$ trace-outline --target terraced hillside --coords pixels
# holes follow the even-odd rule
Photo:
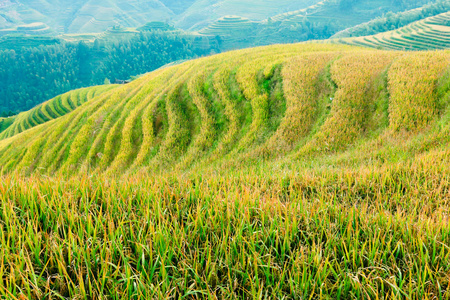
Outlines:
[[[6,3],[0,6],[0,29],[15,30],[16,27],[36,22],[47,23],[55,33],[79,33],[102,32],[115,25],[119,25],[129,27],[138,27],[150,21],[165,21],[173,16],[173,12],[158,0],[129,1],[117,0],[112,1],[104,0],[97,1],[89,0],[20,0],[16,1],[1,1]]]
[[[17,118],[3,136],[15,136],[0,142],[0,163],[6,171],[21,169],[29,171],[41,170],[45,172],[74,171],[118,172],[142,170],[182,169],[265,158],[285,157],[296,159],[339,152],[348,159],[354,149],[371,149],[357,152],[364,159],[392,159],[386,156],[398,131],[416,131],[436,122],[445,110],[447,104],[435,88],[450,63],[448,52],[419,53],[385,52],[366,50],[345,46],[308,44],[275,46],[228,53],[192,61],[157,71],[94,99],[81,107],[48,124],[14,135],[26,128],[31,116],[51,118],[54,103],[64,103],[80,92],[68,94]],[[413,135],[402,151],[407,153],[415,142]],[[429,137],[430,141],[436,142],[437,137]]]
[[[230,0],[213,1],[203,0],[141,0],[137,1],[111,0],[57,0],[20,0],[12,1],[6,0],[0,2],[0,29],[16,32],[17,26],[38,22],[48,24],[55,33],[96,33],[101,32],[115,25],[120,25],[126,27],[138,27],[152,21],[166,21],[171,19],[179,25],[176,26],[185,29],[193,28],[201,29],[218,19],[227,15],[237,14],[243,17],[260,20],[281,12],[303,8],[313,4],[319,0],[283,0],[274,2],[270,0],[246,0],[242,1]]]
[[[15,34],[39,35],[47,35],[52,34],[52,29],[47,25],[41,22],[36,22],[30,24],[22,25],[15,27],[2,30],[0,30],[0,35]]]
[[[245,48],[251,42],[251,38],[255,36],[255,31],[257,27],[257,23],[249,20],[249,19],[238,16],[225,16],[216,21],[198,32],[200,35],[213,37],[220,36],[221,42],[225,42],[231,45],[235,48]]]
[[[319,0],[281,0],[277,1],[267,0],[221,0],[217,1],[197,0],[184,12],[175,18],[176,26],[188,30],[198,30],[207,27],[208,25],[225,16],[235,15],[250,19],[254,21],[261,21],[267,18],[283,12],[301,9],[319,2]]]
[[[330,38],[337,38],[335,39],[343,38],[356,37],[372,35],[388,31],[395,30],[408,25],[414,22],[422,20],[426,18],[432,17],[442,13],[448,12],[450,9],[450,1],[446,0],[438,0],[440,1],[431,2],[423,6],[395,13],[390,12],[382,17],[377,18],[365,23],[360,24],[356,26],[348,28],[337,33]]]
[[[252,27],[252,23],[249,19],[243,18],[239,16],[226,16],[221,18],[214,23],[205,28],[200,31],[201,34],[210,35],[232,36],[234,34],[239,34],[239,32],[246,31],[251,27]]]
[[[397,11],[409,8],[416,8],[426,2],[422,0],[413,2],[403,2],[387,0],[367,1],[360,0],[356,1],[344,0],[340,1],[330,0],[312,1],[309,6],[299,5],[300,9],[295,10],[289,9],[281,13],[275,9],[263,19],[250,14],[256,10],[250,9],[247,14],[230,10],[235,16],[225,16],[213,22],[211,18],[222,16],[215,14],[216,8],[223,16],[223,12],[219,8],[225,7],[224,1],[214,5],[214,9],[209,7],[207,17],[195,15],[199,21],[189,29],[197,29],[200,34],[214,41],[219,36],[218,42],[222,49],[226,50],[280,43],[290,43],[311,40],[323,40],[329,38],[338,32],[353,26],[375,19],[378,25],[379,17],[389,12],[388,16]],[[432,5],[421,7],[420,11],[430,13],[431,9],[445,11],[437,2]],[[270,4],[274,6],[279,5],[281,9],[287,7],[278,1]],[[259,6],[269,6],[266,2],[260,2]],[[178,26],[184,26],[181,19]],[[238,2],[233,4],[238,6]]]
[[[446,12],[441,14],[418,21],[396,30],[382,33],[370,36],[340,39],[338,41],[346,44],[355,45],[373,48],[379,48],[391,50],[421,50],[444,49],[450,48],[450,12]]]
[[[164,21],[172,17],[173,13],[161,3],[158,0],[132,1],[115,0],[117,1],[85,1],[84,5],[77,11],[76,16],[67,28],[67,33],[80,33],[101,32],[115,25],[119,25],[127,27],[136,27],[144,24],[150,21]]]
[[[295,25],[301,23],[305,20],[309,22],[320,23],[318,22],[326,23],[333,22],[341,27],[348,28],[371,20],[381,16],[389,11],[394,12],[404,9],[399,3],[398,1],[382,0],[370,1],[345,1],[323,0],[321,1],[317,1],[314,5],[298,10],[289,11],[284,13],[273,16],[270,20],[277,22],[281,22],[285,25]],[[405,4],[411,8],[415,8],[425,4],[427,1],[412,1]],[[347,5],[342,5],[342,3],[347,3]]]
[[[159,70],[96,97],[63,116],[0,141],[0,240],[1,248],[0,273],[0,297],[10,299],[242,299],[450,299],[450,246],[450,51],[417,52],[383,51],[332,44],[295,44],[241,50],[191,61]]]
[[[13,136],[34,127],[65,115],[92,99],[117,87],[117,85],[108,85],[89,88],[85,88],[72,91],[56,97],[28,111],[12,117],[0,119],[0,140]]]

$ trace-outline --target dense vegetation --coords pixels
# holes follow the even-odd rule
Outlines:
[[[397,13],[389,12],[384,16],[371,21],[345,30],[333,36],[333,38],[338,38],[353,37],[373,35],[379,33],[398,29],[414,22],[430,17],[450,11],[450,1],[446,0],[438,0],[438,1],[425,5],[417,9]],[[450,21],[449,23],[446,25],[450,25]]]
[[[0,51],[0,113],[4,111],[24,111],[57,95],[74,89],[89,86],[103,84],[105,80],[127,79],[134,75],[145,73],[156,69],[170,62],[199,56],[210,53],[210,49],[198,48],[193,39],[177,33],[155,32],[142,32],[129,38],[118,41],[97,41],[93,43],[70,43],[64,42],[54,45]]]
[[[414,299],[449,298],[450,224],[448,220],[450,180],[449,165],[450,119],[450,52],[444,51],[414,53],[378,51],[331,44],[305,44],[276,46],[236,51],[192,61],[157,71],[95,97],[62,117],[0,141],[0,163],[4,174],[0,181],[2,259],[0,263],[0,293],[7,298],[28,299],[48,297],[136,299],[170,298],[235,299],[239,298]]]

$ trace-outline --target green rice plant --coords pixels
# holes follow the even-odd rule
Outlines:
[[[96,105],[96,102],[92,102],[91,107],[87,106],[93,113],[88,116],[83,124],[79,127],[79,131],[72,143],[71,140],[70,148],[66,147],[68,150],[67,156],[61,168],[62,168],[63,172],[74,168],[78,170],[79,166],[76,166],[89,151],[91,145],[99,133],[104,121],[106,115],[112,110],[111,117],[112,119],[119,113],[117,113],[125,104],[129,100],[140,91],[144,84],[141,80],[133,83],[133,85],[129,85],[117,90],[111,98],[101,104],[101,109],[92,110],[92,105]],[[107,140],[104,144],[105,149],[111,149],[111,140]],[[107,134],[111,128],[109,126],[105,126]],[[84,167],[90,168],[90,165]]]
[[[4,131],[12,125],[10,124],[13,124],[15,117],[11,117],[7,118],[0,118],[0,133]]]
[[[143,109],[152,103],[156,101],[154,97],[162,89],[168,78],[172,77],[172,73],[169,69],[163,72],[155,73],[153,78],[159,78],[146,86],[127,103],[124,109],[121,113],[121,121],[115,123],[116,125],[123,121],[123,128],[121,134],[122,139],[118,148],[117,155],[110,164],[106,163],[109,167],[108,171],[113,173],[125,169],[131,162],[133,156],[137,155],[138,150],[141,143],[136,141],[142,140],[142,126],[140,122],[142,118]]]
[[[161,121],[155,119],[155,112],[159,104],[163,102],[166,97],[168,92],[174,83],[177,82],[179,77],[185,72],[189,69],[189,65],[190,64],[186,63],[181,66],[177,68],[172,67],[167,70],[167,78],[164,77],[168,82],[167,86],[161,85],[162,89],[158,89],[154,96],[155,100],[148,105],[143,112],[142,117],[142,131],[143,135],[142,142],[141,146],[138,152],[134,163],[132,169],[140,168],[144,165],[148,165],[149,160],[154,148],[155,138],[155,129],[154,123]]]
[[[214,61],[210,62],[206,62],[201,61],[203,68],[203,70],[199,72],[190,79],[187,84],[188,91],[193,103],[200,114],[201,124],[200,130],[194,138],[187,152],[184,156],[179,164],[179,168],[185,168],[192,163],[195,159],[200,157],[205,154],[205,152],[211,149],[217,135],[217,132],[215,126],[215,119],[211,112],[212,100],[207,98],[204,93],[203,88],[206,81],[206,76],[215,66]]]

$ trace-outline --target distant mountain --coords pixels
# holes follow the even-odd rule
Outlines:
[[[196,2],[196,0],[160,0],[161,4],[162,3],[173,12],[173,13],[178,15],[181,14],[187,10],[190,6]]]
[[[0,0],[0,29],[14,28],[19,25],[37,22],[47,24],[59,33],[76,33],[101,32],[115,25],[120,25],[126,27],[137,27],[151,21],[171,21],[181,28],[186,29],[202,29],[214,21],[226,15],[237,15],[254,20],[262,20],[277,14],[307,7],[320,0],[282,0],[278,1],[268,0],[163,0]]]
[[[74,33],[101,32],[115,25],[119,25],[127,27],[137,27],[151,21],[165,21],[171,19],[175,15],[168,7],[158,0],[4,0],[0,0],[0,28],[7,28],[14,27],[21,24],[26,24],[36,22],[41,22],[47,24],[59,33]]]
[[[359,24],[356,26],[348,28],[335,34],[332,38],[343,38],[363,36],[373,35],[378,33],[385,32],[401,28],[414,22],[422,20],[426,18],[431,17],[450,11],[450,0],[439,0],[419,7],[397,13],[389,12],[381,17],[377,18],[365,23]]]
[[[176,18],[176,26],[184,29],[197,30],[207,26],[216,20],[228,15],[235,15],[256,21],[260,21],[281,13],[302,9],[315,4],[319,2],[320,0],[239,0],[197,0],[193,5],[182,14]]]
[[[291,30],[296,30],[295,25],[305,21],[323,25],[335,29],[340,30],[366,22],[390,12],[397,12],[422,6],[431,1],[427,0],[406,1],[402,0],[379,0],[375,1],[363,0],[218,0],[0,0],[0,29],[4,29],[0,35],[11,33],[35,34],[86,33],[100,32],[117,25],[124,27],[138,27],[150,22],[160,21],[169,22],[176,27],[186,30],[197,31],[204,29],[220,19],[231,15],[240,17],[255,22],[280,22],[288,26],[295,26]],[[17,27],[39,23],[39,29],[27,30],[22,30]]]

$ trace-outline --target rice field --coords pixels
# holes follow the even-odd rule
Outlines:
[[[27,24],[5,29],[1,29],[0,32],[0,36],[4,35],[15,34],[39,35],[51,35],[53,31],[48,25],[41,22],[35,22],[33,23]]]
[[[237,16],[226,16],[219,19],[215,22],[207,27],[199,31],[200,34],[205,35],[210,35],[214,36],[218,35],[227,37],[230,36],[241,36],[250,30],[255,22],[250,21],[249,19]]]
[[[130,83],[91,97],[82,105],[52,120],[0,140],[0,279],[0,296],[6,299],[444,299],[450,298],[450,148],[450,51],[418,52],[382,51],[343,45],[306,43],[246,49],[198,59],[152,72]]]
[[[450,12],[446,12],[441,14],[418,21],[396,30],[370,36],[350,38],[346,38],[332,41],[345,44],[390,50],[423,50],[446,49],[450,48]]]
[[[116,87],[116,85],[110,85],[106,86],[101,86],[76,90],[64,94],[56,97],[42,104],[37,106],[29,111],[21,113],[18,115],[11,118],[0,119],[0,140],[13,136],[26,130],[60,117],[70,112],[95,97]]]

